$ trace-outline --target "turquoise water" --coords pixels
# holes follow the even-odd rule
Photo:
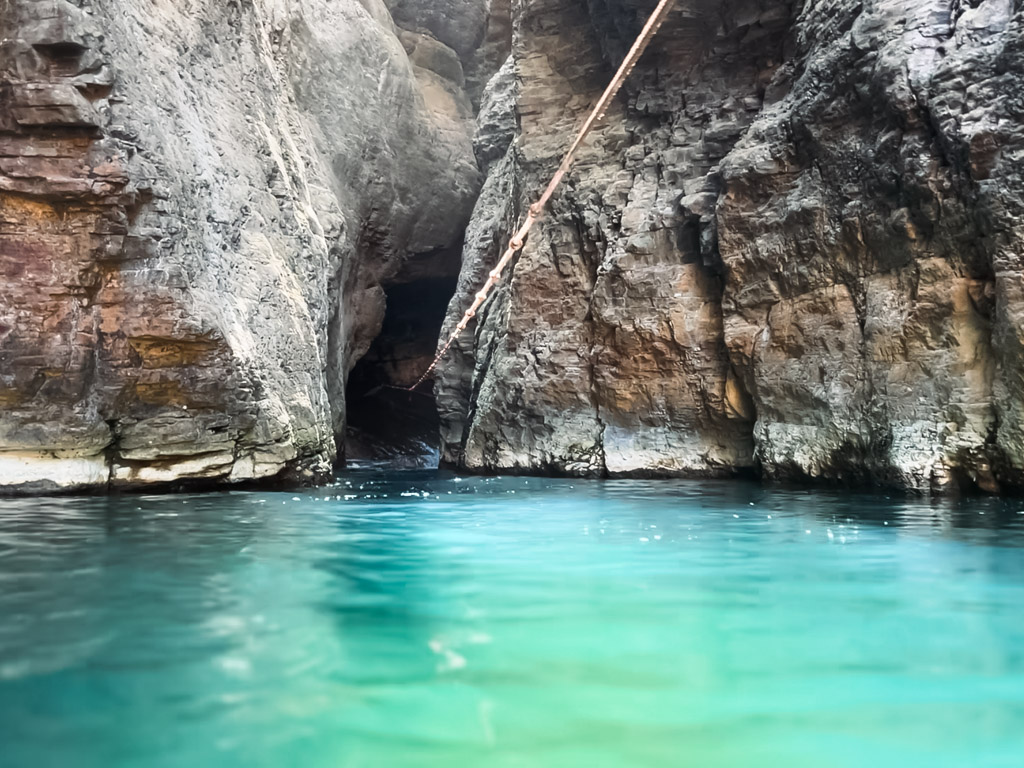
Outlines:
[[[1024,500],[937,502],[834,493],[770,490],[746,483],[468,479],[430,472],[362,473],[311,493],[255,493],[0,501],[0,763],[4,768],[148,766],[512,767],[775,766],[1024,766]]]

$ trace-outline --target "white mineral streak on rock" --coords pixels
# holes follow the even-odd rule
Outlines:
[[[25,452],[0,453],[0,477],[5,484],[25,487],[35,491],[44,492],[58,490],[76,490],[106,484],[110,469],[104,456],[91,456],[62,458]]]

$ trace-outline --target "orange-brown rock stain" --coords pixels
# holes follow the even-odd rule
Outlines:
[[[176,368],[185,366],[200,365],[208,359],[212,353],[221,348],[216,342],[208,338],[176,339],[152,336],[128,337],[128,343],[138,356],[142,367],[148,369]]]

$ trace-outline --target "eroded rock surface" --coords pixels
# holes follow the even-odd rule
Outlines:
[[[654,6],[653,0],[200,0],[187,8],[169,0],[6,0],[0,11],[0,489],[37,490],[324,476],[346,422],[346,380],[363,356],[378,379],[409,384],[428,361],[434,321],[419,311],[459,281],[442,336],[455,324]],[[470,469],[580,474],[719,475],[751,470],[769,477],[880,484],[911,489],[1021,488],[1024,479],[1024,2],[1011,0],[680,0],[502,286],[442,366],[437,383],[445,460]]]
[[[416,254],[433,252],[458,243],[481,181],[470,142],[473,115],[456,52],[428,29],[414,35],[396,27],[384,3],[322,0],[192,3],[187,11],[171,0],[10,0],[0,5],[0,420],[0,487],[24,490],[125,486],[188,480],[227,481],[325,475],[335,457],[335,438],[345,422],[344,377],[378,332],[384,313],[384,282]],[[484,35],[485,3],[455,3],[484,19],[467,38]]]
[[[470,469],[605,474],[720,474],[752,469],[772,477],[880,484],[912,489],[1005,488],[1024,486],[1024,298],[1020,260],[1024,247],[1024,6],[1019,0],[855,0],[698,2],[681,0],[524,250],[511,275],[442,367],[438,383],[445,460]],[[654,2],[523,0],[513,4],[515,95],[506,100],[518,126],[512,147],[492,166],[467,234],[463,272],[444,330],[453,327],[527,205],[539,193],[589,106],[595,101]],[[476,139],[489,160],[500,120],[489,119]]]

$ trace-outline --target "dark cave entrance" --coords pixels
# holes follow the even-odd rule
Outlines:
[[[346,392],[347,423],[344,445],[345,460],[349,465],[378,464],[400,467],[433,467],[438,463],[439,423],[431,381],[424,382],[414,393],[405,390],[415,383],[433,360],[446,311],[456,288],[461,248],[429,259],[414,257],[405,269],[385,284],[386,308],[381,330],[365,356],[358,361],[349,376]]]

